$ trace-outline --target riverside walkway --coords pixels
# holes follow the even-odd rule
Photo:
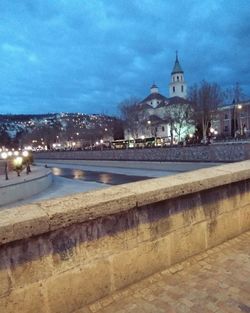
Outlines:
[[[47,189],[51,185],[52,181],[52,175],[49,169],[43,167],[35,166],[31,166],[31,172],[27,175],[25,169],[21,172],[20,176],[17,176],[17,172],[13,171],[8,172],[8,179],[7,181],[4,174],[0,174],[0,210],[4,209],[6,205],[17,202],[30,197]]]
[[[174,313],[250,313],[250,231],[241,235],[201,254],[195,256],[164,271],[149,277],[142,281],[88,306],[80,310],[75,311],[74,313]]]

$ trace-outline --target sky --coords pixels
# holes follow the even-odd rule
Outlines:
[[[163,95],[168,96],[168,86],[175,59],[175,51],[178,50],[180,63],[183,69],[188,87],[204,79],[211,82],[216,82],[224,88],[229,87],[239,82],[245,93],[250,99],[250,73],[249,69],[250,47],[250,0],[244,0],[82,0],[0,0],[0,114],[10,113],[15,114],[59,112],[79,112],[86,113],[117,114],[119,102],[130,97],[143,98],[147,96],[151,85],[155,82]]]

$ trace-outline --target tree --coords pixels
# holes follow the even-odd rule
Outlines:
[[[8,133],[8,132],[3,129],[0,129],[0,147],[5,146],[9,146],[11,142],[11,139]]]
[[[130,97],[130,98],[123,100],[119,105],[120,114],[124,124],[124,127],[129,134],[136,138],[138,137],[140,126],[139,119],[140,121],[140,109],[138,103],[139,103],[138,99],[134,97]]]
[[[113,120],[112,131],[114,140],[124,139],[124,134],[123,123],[121,119],[115,118]]]
[[[186,136],[190,131],[190,130],[194,128],[193,126],[193,122],[192,117],[193,116],[192,109],[191,105],[187,103],[188,104],[176,104],[170,105],[166,108],[165,119],[167,123],[169,123],[170,127],[171,143],[173,142],[173,138],[174,134],[173,135],[174,131],[178,139],[178,141],[181,141],[181,139],[186,137]]]
[[[201,125],[203,137],[203,143],[207,142],[207,133],[214,115],[216,113],[218,106],[222,103],[223,99],[223,94],[219,85],[215,83],[210,83],[203,80],[199,85],[195,85],[190,88],[189,95],[189,100],[190,100],[193,112],[193,118],[196,124],[197,125]]]
[[[244,100],[245,96],[244,92],[243,90],[238,82],[236,82],[235,85],[225,90],[223,95],[226,102],[226,103],[230,104],[234,103],[238,103]]]

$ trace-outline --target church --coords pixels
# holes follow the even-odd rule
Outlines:
[[[175,115],[177,110],[181,113],[185,106],[189,105],[189,101],[186,99],[187,95],[187,85],[184,76],[184,72],[180,64],[177,52],[176,53],[176,57],[169,84],[169,97],[166,97],[160,93],[158,87],[154,82],[150,89],[150,93],[147,97],[137,104],[138,111],[138,115],[135,119],[134,123],[129,123],[129,127],[126,127],[125,132],[125,139],[131,139],[157,137],[167,142],[171,136],[175,138],[179,142],[183,137],[187,135],[187,128],[192,127],[192,125],[186,125],[183,134],[177,132],[177,125],[171,125],[171,117],[174,111]]]

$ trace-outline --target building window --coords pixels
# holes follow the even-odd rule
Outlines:
[[[224,126],[224,131],[227,132],[228,132],[228,126]]]
[[[177,81],[179,81],[179,76],[177,76]]]
[[[181,92],[185,91],[184,90],[183,84],[181,87]]]
[[[175,93],[175,86],[173,86],[173,93]]]
[[[224,117],[224,119],[228,119],[228,114],[225,114]]]
[[[164,132],[165,131],[165,127],[163,125],[162,127],[162,132]]]

